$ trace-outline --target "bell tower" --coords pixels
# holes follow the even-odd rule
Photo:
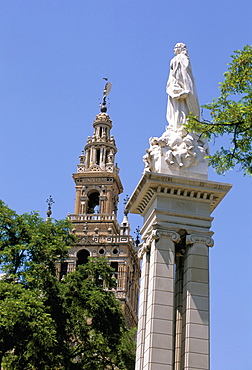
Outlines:
[[[77,167],[77,173],[73,174],[73,178],[75,182],[76,186],[75,214],[85,214],[89,215],[97,213],[102,214],[109,214],[112,216],[109,221],[115,232],[115,223],[113,222],[116,218],[119,193],[122,193],[123,189],[118,173],[119,169],[115,163],[115,155],[117,151],[114,138],[110,133],[112,127],[112,123],[108,114],[104,111],[106,107],[102,107],[102,110],[96,117],[93,124],[94,132],[93,136],[89,136],[83,152],[79,157],[80,161]]]
[[[77,167],[77,172],[73,174],[76,190],[76,194],[74,214],[68,215],[74,226],[73,231],[78,238],[78,245],[70,250],[67,262],[61,266],[60,273],[61,277],[77,268],[79,265],[87,262],[88,257],[106,257],[113,268],[117,286],[113,289],[116,296],[121,302],[128,326],[132,327],[137,326],[137,316],[139,281],[140,271],[137,255],[137,248],[133,239],[130,234],[130,227],[126,210],[121,225],[117,220],[117,213],[119,196],[124,190],[119,175],[119,169],[115,160],[117,149],[114,138],[111,134],[112,122],[107,112],[106,98],[111,88],[111,83],[107,82],[104,89],[100,113],[96,116],[93,124],[94,132],[92,136],[88,136],[86,145],[79,158],[79,163]]]

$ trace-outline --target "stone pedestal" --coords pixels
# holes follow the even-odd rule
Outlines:
[[[213,244],[211,237],[213,233],[210,229],[212,220],[211,213],[230,189],[231,185],[209,181],[205,181],[154,173],[146,172],[137,186],[128,203],[127,208],[131,213],[141,214],[144,218],[144,224],[141,231],[143,242],[139,251],[139,258],[143,259],[142,266],[137,347],[136,370],[209,370],[209,249]]]

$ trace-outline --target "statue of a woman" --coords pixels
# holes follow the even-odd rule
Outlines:
[[[182,43],[176,43],[174,50],[175,57],[171,60],[170,67],[170,72],[167,84],[166,91],[168,93],[167,116],[168,126],[177,129],[181,127],[181,125],[186,123],[186,116],[190,113],[198,117],[200,116],[200,112],[196,87],[188,54],[186,45]]]

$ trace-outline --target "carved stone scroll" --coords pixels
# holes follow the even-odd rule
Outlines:
[[[209,236],[193,234],[186,236],[186,244],[190,244],[199,243],[205,244],[209,247],[212,247],[214,244],[214,240]]]

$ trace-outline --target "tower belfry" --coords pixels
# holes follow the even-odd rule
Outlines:
[[[114,269],[114,274],[117,284],[113,290],[116,296],[121,302],[128,326],[137,326],[138,293],[140,270],[134,241],[130,234],[130,227],[126,212],[121,224],[118,223],[117,214],[119,196],[124,190],[119,175],[119,169],[115,160],[117,149],[114,138],[111,134],[112,122],[107,112],[106,98],[111,88],[111,83],[107,81],[103,94],[103,100],[100,109],[100,113],[96,115],[93,125],[94,131],[92,136],[88,136],[86,144],[79,158],[79,163],[77,167],[77,172],[73,174],[76,191],[74,214],[68,215],[74,226],[73,231],[78,238],[78,245],[70,250],[67,262],[61,266],[61,276],[76,269],[79,265],[87,262],[88,257],[107,257],[109,262]]]
[[[123,189],[118,173],[119,169],[115,163],[115,155],[117,151],[114,138],[110,133],[112,127],[112,123],[108,114],[104,112],[100,112],[96,117],[93,124],[94,130],[93,136],[89,136],[83,152],[79,157],[80,161],[77,167],[77,173],[73,174],[73,178],[75,182],[76,186],[75,214],[92,214],[96,213],[113,215],[110,220],[111,227],[115,227],[113,222],[116,218],[118,199],[119,194],[122,193]]]

